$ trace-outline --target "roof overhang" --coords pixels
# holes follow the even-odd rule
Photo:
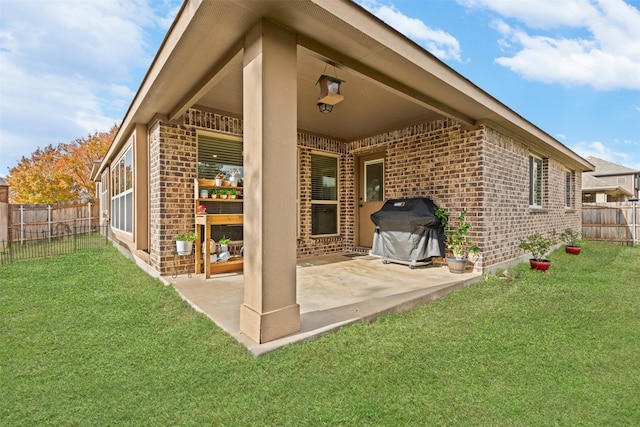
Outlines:
[[[632,193],[622,187],[618,186],[609,186],[605,187],[594,187],[582,188],[582,193],[603,193],[616,196],[625,196],[632,197],[633,195]]]
[[[557,158],[578,171],[593,170],[593,165],[459,74],[418,45],[384,23],[353,2],[346,0],[283,1],[279,0],[220,0],[214,1],[186,0],[178,13],[127,112],[100,169],[112,162],[137,123],[149,124],[157,114],[177,121],[187,109],[196,105],[240,117],[242,113],[242,59],[244,35],[263,18],[297,33],[298,43],[298,75],[296,84],[298,101],[298,127],[302,130],[346,141],[350,141],[401,127],[408,124],[447,116],[469,126],[485,124],[507,131],[529,144],[539,154]],[[340,89],[346,100],[337,106],[329,117],[318,112],[316,80],[325,70],[334,72],[345,82]]]
[[[90,173],[90,180],[95,182],[99,182],[100,172],[100,167],[102,163],[102,160],[98,160],[93,162],[92,167]]]

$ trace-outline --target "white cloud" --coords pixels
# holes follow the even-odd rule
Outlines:
[[[498,43],[507,51],[515,53],[497,58],[496,62],[531,80],[569,85],[588,85],[600,90],[631,89],[640,89],[640,11],[621,0],[569,0],[558,2],[554,0],[522,1],[490,0],[458,0],[464,6],[487,8],[503,16],[493,24],[503,37]],[[523,29],[514,21],[518,21],[528,28]],[[532,29],[542,30],[540,34],[533,34]]]
[[[0,19],[0,145],[0,175],[6,174],[6,166],[16,165],[22,155],[28,156],[38,147],[70,141],[97,131],[106,131],[123,116],[165,32],[180,6],[181,0],[107,0],[97,1],[75,0],[41,1],[37,0],[3,1]]]
[[[433,29],[427,26],[419,19],[409,17],[400,12],[392,5],[383,4],[375,0],[356,0],[360,5],[389,25],[404,35],[420,44],[435,56],[442,60],[452,59],[461,62],[461,52],[460,45],[457,39],[447,32],[437,29]]]
[[[600,141],[590,141],[592,142],[582,141],[570,147],[570,148],[581,156],[584,157],[592,156],[611,162],[637,170],[640,170],[640,159],[632,156],[625,152],[617,150],[616,148],[620,143],[616,141],[606,144]],[[629,145],[636,145],[640,150],[640,142],[626,141],[622,144]]]
[[[523,23],[528,27],[541,29],[562,26],[571,26],[575,27],[584,25],[587,21],[593,19],[597,16],[597,12],[590,0],[563,0],[560,2],[553,0],[520,1],[508,0],[458,0],[458,3],[469,8],[484,8],[492,10],[505,17],[513,18]]]

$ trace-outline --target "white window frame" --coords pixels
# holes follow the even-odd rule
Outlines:
[[[574,204],[575,196],[574,198],[575,188],[575,173],[569,170],[565,170],[565,186],[564,203],[566,209],[572,209],[575,207]]]
[[[314,156],[320,156],[330,158],[334,158],[336,161],[336,169],[335,200],[317,200],[313,199],[313,182],[311,182],[310,194],[311,200],[311,236],[315,238],[322,237],[328,237],[339,236],[341,223],[340,222],[340,196],[339,198],[340,190],[340,156],[336,154],[319,151],[312,151],[310,158],[310,166],[311,176],[313,176],[313,163],[311,159]],[[330,205],[336,207],[336,228],[335,233],[317,234],[313,234],[314,225],[313,222],[313,210],[314,206],[319,206],[321,205]]]
[[[544,163],[543,159],[530,153],[529,158],[529,203],[530,207],[537,208],[541,208],[544,199],[543,195],[544,179],[543,173],[544,167]]]
[[[134,173],[133,150],[133,145],[132,145],[112,164],[111,171],[112,178],[111,183],[111,227],[119,231],[132,235],[133,233],[133,201],[134,185],[133,181]],[[127,174],[127,166],[130,165],[130,174]]]
[[[111,187],[110,177],[109,170],[105,169],[101,175],[100,188],[100,208],[104,217],[104,215],[108,214],[110,202],[109,192]]]

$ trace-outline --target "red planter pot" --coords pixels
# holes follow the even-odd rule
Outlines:
[[[577,255],[580,253],[581,249],[580,247],[574,246],[565,246],[566,253]]]
[[[531,269],[535,269],[541,271],[547,271],[550,267],[550,261],[546,260],[542,260],[530,259],[530,263]]]

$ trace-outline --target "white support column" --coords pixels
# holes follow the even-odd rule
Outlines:
[[[241,307],[240,318],[240,330],[259,344],[300,331],[300,308],[296,301],[296,203],[297,145],[296,34],[267,21],[261,21],[246,35],[245,44],[243,82],[244,164],[244,238],[245,245],[244,282],[244,301]]]

